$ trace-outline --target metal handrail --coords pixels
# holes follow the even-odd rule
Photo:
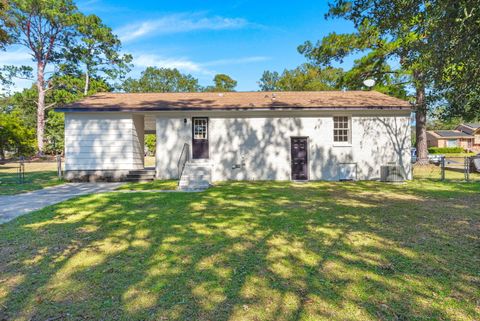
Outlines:
[[[181,154],[177,164],[178,172],[178,179],[180,179],[183,173],[185,166],[185,164],[189,161],[190,157],[190,151],[189,147],[190,147],[188,143],[185,143],[183,146]]]

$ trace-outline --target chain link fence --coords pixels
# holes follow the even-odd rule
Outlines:
[[[480,182],[480,156],[465,157],[458,157],[442,156],[431,160],[429,165],[414,165],[414,179],[430,179],[444,181],[455,181],[476,182]]]
[[[63,159],[59,156],[55,156],[53,157],[49,157],[38,159],[25,159],[21,157],[17,159],[12,159],[0,161],[0,186],[22,184],[29,184],[41,181],[56,179],[61,179],[63,175]]]

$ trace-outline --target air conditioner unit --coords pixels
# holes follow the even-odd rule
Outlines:
[[[381,168],[380,173],[380,177],[382,182],[403,182],[405,179],[405,175],[403,174],[403,170],[401,166],[397,165],[382,165]]]

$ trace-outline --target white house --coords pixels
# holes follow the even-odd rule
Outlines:
[[[338,180],[342,179],[367,180],[379,179],[381,165],[398,164],[407,180],[411,178],[410,150],[411,142],[410,120],[411,108],[408,102],[373,91],[325,91],[321,92],[239,92],[217,93],[101,93],[55,110],[65,112],[65,169],[67,179],[103,179],[120,180],[129,177],[142,179],[154,174],[157,179],[176,179],[181,177],[185,187],[194,180],[214,181],[235,180]],[[144,169],[144,133],[155,133],[157,139],[155,171]]]

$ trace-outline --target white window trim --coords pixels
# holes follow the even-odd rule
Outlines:
[[[332,116],[332,124],[333,122],[332,135],[333,147],[352,147],[352,130],[353,132],[352,123],[352,116],[347,114],[337,114]],[[335,134],[335,117],[347,117],[348,119],[348,141],[344,142],[336,142],[334,132]]]

